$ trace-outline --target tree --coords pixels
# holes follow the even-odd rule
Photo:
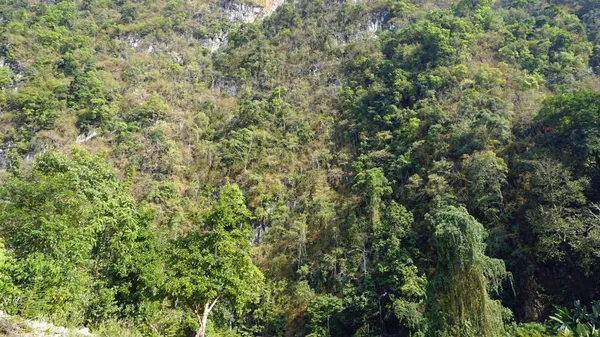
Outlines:
[[[435,278],[431,281],[428,315],[431,324],[430,333],[439,336],[468,337],[497,337],[503,335],[502,306],[498,301],[490,300],[488,290],[498,290],[503,280],[507,275],[503,261],[485,256],[485,239],[487,234],[483,226],[462,207],[448,206],[442,208],[435,210],[427,216],[428,222],[433,226],[434,244],[438,259]]]
[[[69,88],[68,99],[69,106],[78,111],[78,123],[81,129],[86,131],[90,128],[105,123],[113,117],[114,113],[114,107],[110,105],[116,98],[116,88],[110,86],[114,83],[106,83],[110,75],[103,72],[91,70],[77,74],[71,83]]]
[[[362,170],[356,175],[355,180],[354,188],[363,192],[365,195],[367,209],[369,216],[370,225],[374,227],[379,225],[380,219],[380,210],[382,202],[382,198],[386,195],[391,193],[392,189],[388,181],[385,176],[383,169],[379,168],[371,168],[373,169]]]
[[[385,215],[381,225],[375,233],[373,260],[376,266],[373,279],[379,294],[383,295],[378,298],[379,311],[390,310],[399,321],[401,326],[408,329],[410,333],[417,332],[423,328],[423,311],[427,280],[425,276],[420,274],[411,257],[409,238],[411,227],[413,223],[413,215],[403,206],[393,201],[385,208]],[[391,303],[384,305],[386,296],[390,298]],[[385,316],[389,315],[388,311]]]
[[[0,306],[4,306],[7,304],[3,302],[14,293],[16,289],[15,288],[11,278],[11,266],[14,265],[14,261],[11,255],[6,252],[3,241],[0,238],[0,294],[3,294],[2,299],[0,299]]]
[[[263,275],[253,263],[250,254],[251,246],[249,240],[250,230],[248,222],[251,214],[245,205],[242,193],[237,185],[227,183],[220,190],[218,199],[204,218],[198,220],[192,230],[179,239],[174,241],[171,255],[169,276],[165,286],[166,292],[171,299],[184,305],[193,312],[199,324],[196,337],[204,337],[208,321],[208,317],[218,302],[224,302],[239,313],[246,304],[257,299]]]
[[[0,88],[4,88],[11,84],[12,84],[14,76],[14,75],[10,68],[6,67],[0,67]]]
[[[74,149],[70,157],[51,151],[38,156],[32,166],[27,166],[6,177],[0,187],[0,236],[5,237],[6,246],[14,254],[16,270],[14,280],[23,294],[19,308],[26,315],[52,314],[75,324],[94,323],[117,316],[123,318],[146,315],[140,308],[156,302],[157,284],[160,280],[156,243],[148,228],[151,219],[139,212],[133,201],[129,198],[123,185],[102,156],[92,156],[82,150]]]
[[[368,220],[359,219],[357,228],[353,228],[357,241],[360,241],[362,257],[362,268],[365,275],[368,273],[368,247],[371,240],[371,234],[380,227],[381,217],[380,212],[383,206],[382,198],[393,191],[392,190],[382,168],[374,168],[363,170],[359,167],[360,171],[356,176],[353,188],[363,193],[365,197],[366,209]],[[358,162],[356,165],[361,166]]]
[[[582,91],[573,93],[563,94],[545,99],[543,107],[536,118],[542,132],[538,139],[539,144],[548,149],[550,154],[575,167],[578,172],[587,173],[597,169],[600,162],[600,93],[591,91]]]
[[[59,81],[52,79],[43,79],[39,78],[40,83],[34,82],[20,89],[9,102],[13,104],[18,110],[16,115],[18,124],[22,127],[24,138],[30,137],[35,133],[53,127],[55,122],[60,115],[64,106],[64,100],[61,99],[61,92],[65,89],[63,84]]]
[[[490,220],[497,220],[497,214],[502,207],[503,197],[501,189],[506,183],[506,176],[508,172],[507,166],[502,158],[497,157],[495,153],[491,151],[475,152],[470,156],[464,156],[463,165],[468,182],[467,184],[470,198],[472,199],[471,203],[475,209],[481,212]]]
[[[436,65],[439,64],[449,63],[457,52],[455,48],[451,43],[451,31],[433,24],[427,24],[423,27],[422,34],[422,44],[424,51],[423,55],[424,59]]]
[[[533,170],[530,182],[530,188],[531,194],[529,199],[535,206],[527,211],[526,217],[532,228],[533,233],[537,235],[539,240],[536,245],[536,249],[542,260],[549,260],[553,259],[564,260],[566,256],[574,253],[578,254],[598,246],[598,231],[595,224],[596,219],[590,218],[585,210],[586,200],[584,191],[589,182],[586,178],[573,179],[571,172],[560,163],[552,160],[538,160],[533,163]],[[581,264],[590,260],[579,255],[576,264]],[[592,251],[587,254],[592,256],[596,254]]]
[[[142,126],[148,126],[159,120],[164,118],[169,110],[169,107],[158,94],[154,94],[137,109],[137,113],[135,115],[135,121]]]
[[[91,257],[95,239],[96,224],[93,220],[93,208],[84,193],[90,190],[83,188],[80,168],[59,154],[51,152],[38,157],[32,167],[25,167],[15,175],[6,176],[0,188],[0,234],[5,240],[6,247],[14,254],[16,271],[14,281],[22,293],[17,306],[24,316],[46,314],[80,323],[88,301],[91,297],[92,280],[91,271],[85,267],[91,265]]]
[[[596,265],[598,264],[598,253],[600,249],[600,229],[598,225],[600,209],[595,203],[590,203],[584,193],[589,185],[589,178],[574,179],[571,171],[559,162],[547,159],[532,161],[532,170],[529,182],[528,208],[525,212],[526,225],[522,229],[534,245],[532,251],[539,262],[539,275],[554,274],[552,278],[539,277],[539,282],[548,292],[553,294],[553,303],[566,303],[576,298],[586,301],[598,298],[598,289],[586,285],[595,283],[598,276]],[[564,287],[565,282],[571,284],[568,291]]]
[[[307,311],[310,317],[310,325],[313,331],[313,332],[307,336],[331,336],[330,320],[333,315],[337,314],[343,310],[343,304],[341,299],[335,296],[328,294],[329,295],[317,296],[308,308]]]
[[[233,165],[240,161],[243,165],[244,172],[246,172],[248,165],[253,158],[252,153],[254,148],[255,136],[253,130],[247,128],[243,128],[239,130],[233,130],[223,143],[223,161],[229,165]]]

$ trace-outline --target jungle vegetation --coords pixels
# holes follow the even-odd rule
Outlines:
[[[199,0],[0,0],[0,311],[27,318],[48,318],[57,324],[88,327],[99,336],[323,337],[362,336],[497,337],[599,336],[600,325],[600,85],[600,1],[591,0],[289,0],[284,3]]]

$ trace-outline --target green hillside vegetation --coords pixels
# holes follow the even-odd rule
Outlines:
[[[598,336],[600,327],[600,77],[600,2],[593,0],[289,0],[282,5],[275,1],[201,0],[0,0],[0,311],[27,318],[48,318],[59,326],[87,326],[99,336],[301,336],[320,337],[365,336],[492,337]]]

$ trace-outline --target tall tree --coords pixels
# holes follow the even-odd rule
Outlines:
[[[543,107],[536,118],[542,132],[538,138],[538,143],[547,150],[550,155],[573,167],[580,174],[591,174],[598,180],[600,161],[600,93],[592,91],[580,91],[578,92],[558,95],[545,99]]]
[[[248,222],[251,214],[246,207],[242,193],[237,185],[228,183],[221,188],[218,200],[213,204],[209,213],[197,222],[190,232],[174,242],[169,266],[170,270],[168,279],[165,286],[166,292],[171,299],[184,305],[193,312],[199,323],[196,337],[205,337],[209,315],[219,302],[223,302],[239,313],[246,304],[258,298],[263,275],[251,260],[250,229]]]
[[[435,210],[426,217],[433,227],[434,241],[437,257],[436,277],[431,281],[428,315],[430,322],[430,333],[439,336],[468,337],[495,337],[503,335],[504,331],[501,311],[503,306],[497,301],[490,299],[489,290],[497,290],[507,274],[502,260],[490,258],[484,254],[486,233],[485,228],[462,207],[448,206]]]

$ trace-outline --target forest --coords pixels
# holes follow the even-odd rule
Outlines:
[[[44,319],[69,327],[88,327],[96,336],[203,337],[600,337],[600,0],[0,0],[0,312],[28,319]]]

